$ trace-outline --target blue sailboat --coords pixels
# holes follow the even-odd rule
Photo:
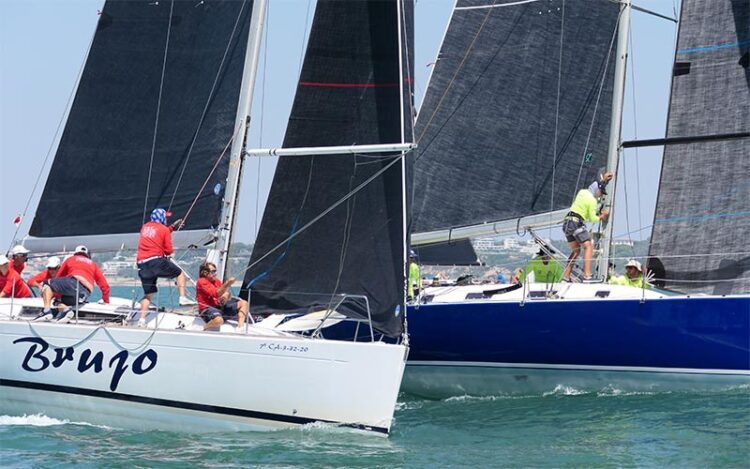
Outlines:
[[[410,330],[410,354],[401,390],[430,397],[548,391],[562,385],[583,389],[653,390],[698,389],[750,384],[750,256],[745,248],[750,232],[747,176],[750,172],[750,68],[750,4],[741,0],[683,0],[674,66],[666,138],[653,141],[621,142],[620,127],[631,2],[498,1],[458,0],[414,130],[420,151],[414,163],[411,246],[416,250],[465,244],[468,238],[521,231],[560,223],[570,207],[570,196],[600,175],[603,166],[614,171],[624,147],[665,145],[662,173],[648,261],[657,289],[643,289],[599,283],[527,283],[520,287],[478,285],[424,288],[419,301],[407,307]],[[610,223],[596,240],[597,273],[603,281],[609,261]]]

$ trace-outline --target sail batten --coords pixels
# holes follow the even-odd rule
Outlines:
[[[482,224],[487,220],[507,220],[560,210],[569,205],[577,189],[591,180],[606,162],[614,70],[612,56],[620,6],[607,0],[584,2],[546,1],[543,8],[536,2],[496,2],[501,8],[482,8],[488,1],[458,0],[416,124],[418,158],[415,164],[413,232],[421,233]]]
[[[650,250],[650,267],[654,268],[659,283],[677,291],[688,293],[728,294],[750,292],[750,258],[745,251],[750,235],[750,186],[746,180],[750,170],[750,138],[719,138],[746,135],[750,130],[750,70],[747,57],[750,50],[750,3],[743,0],[716,0],[709,2],[694,0],[683,0],[673,73],[666,140],[690,136],[718,136],[714,138],[692,139],[665,147]]]
[[[407,143],[404,136],[411,132],[410,116],[404,116],[405,104],[410,97],[408,76],[401,74],[403,43],[411,43],[410,19],[404,20],[405,28],[399,26],[401,5],[410,10],[410,0],[369,0],[350,2],[319,0],[288,126],[280,156],[262,222],[243,284],[243,295],[248,296],[256,313],[305,312],[333,309],[350,317],[367,320],[371,315],[374,326],[386,335],[397,337],[403,330],[405,267],[405,243],[402,153],[384,154],[361,154],[350,150],[360,146]],[[288,155],[298,152],[295,148],[340,147],[339,153],[327,154],[325,149],[310,155]]]
[[[156,207],[170,207],[175,216],[186,218],[185,230],[207,232],[218,227],[230,159],[226,151],[236,136],[235,123],[253,0],[221,0],[209,2],[152,2],[147,0],[111,1],[105,3],[55,158],[30,231],[30,236],[50,247],[63,247],[69,238],[88,238],[99,244],[113,240],[112,249],[120,246],[116,235],[137,234],[146,214]]]

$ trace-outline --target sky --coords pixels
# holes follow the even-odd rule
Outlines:
[[[0,163],[0,251],[11,245],[16,228],[12,223],[16,215],[26,213],[18,232],[19,238],[27,234],[64,123],[65,113],[94,31],[103,0],[0,0]],[[266,34],[255,90],[249,146],[259,148],[281,146],[302,60],[305,42],[314,11],[315,0],[269,0]],[[664,137],[676,27],[674,23],[635,11],[632,16],[630,59],[623,122],[623,140]],[[615,236],[644,239],[650,234],[661,164],[661,148],[626,150],[621,159],[615,211]],[[421,102],[429,76],[430,65],[436,58],[455,0],[415,0],[415,87],[417,103]],[[254,242],[276,161],[269,159],[246,159],[240,199],[235,241]],[[679,11],[678,0],[634,0],[635,4],[672,17]],[[556,228],[542,236],[558,237]],[[75,217],[74,208],[61,207],[70,212]]]

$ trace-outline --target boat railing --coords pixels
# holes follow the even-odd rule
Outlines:
[[[349,294],[343,293],[341,294],[335,295],[336,300],[335,305],[333,305],[326,310],[325,315],[311,335],[315,337],[320,335],[321,331],[332,314],[338,311],[339,308],[348,300],[352,300],[356,305],[361,306],[363,302],[367,315],[367,320],[356,318],[350,318],[348,317],[342,320],[356,323],[356,327],[354,335],[354,341],[356,341],[359,334],[360,325],[364,322],[368,324],[370,332],[370,338],[373,343],[375,341],[375,337],[370,306],[368,297],[365,295]]]

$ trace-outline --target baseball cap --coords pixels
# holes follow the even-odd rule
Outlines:
[[[48,259],[48,261],[46,267],[49,268],[55,268],[60,267],[62,261],[58,258],[60,257],[53,256]]]
[[[414,250],[410,250],[409,253],[409,257],[412,258],[416,258],[418,257],[416,252]]]
[[[9,259],[4,255],[0,255],[0,265],[4,265],[9,263]]]
[[[30,251],[23,246],[21,245],[17,245],[13,247],[11,251],[11,255],[28,254]]]
[[[625,267],[634,267],[639,270],[641,270],[642,267],[640,262],[634,259],[630,259],[626,264]]]
[[[75,254],[81,253],[86,255],[89,256],[89,252],[88,248],[84,245],[80,245],[75,248],[74,253]]]

